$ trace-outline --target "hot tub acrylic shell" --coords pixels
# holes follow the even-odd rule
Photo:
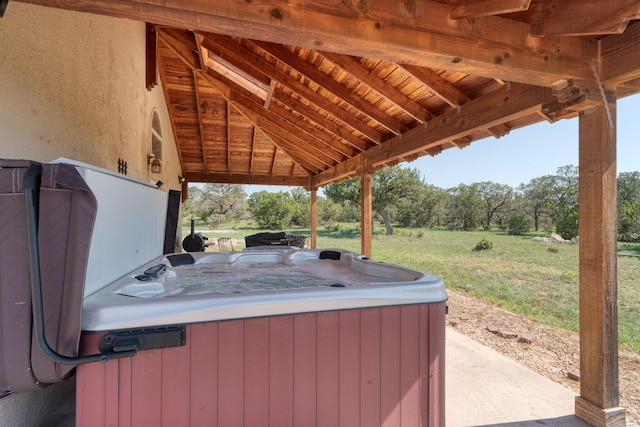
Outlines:
[[[85,301],[87,319],[83,342],[84,351],[94,351],[96,341],[110,328],[151,326],[149,319],[157,325],[186,323],[186,346],[142,351],[136,357],[78,366],[77,373],[76,425],[151,426],[410,426],[444,426],[444,343],[446,293],[440,279],[401,267],[373,262],[347,251],[339,251],[341,260],[319,260],[319,250],[297,251],[258,251],[229,254],[194,254],[197,266],[216,262],[239,266],[262,266],[265,275],[279,266],[321,267],[320,271],[348,269],[370,278],[370,284],[347,284],[343,287],[322,286],[296,289],[252,291],[230,294],[213,292],[189,296],[159,296],[140,298],[114,293],[131,283],[131,277],[158,263],[158,259],[90,296]]]
[[[349,251],[339,250],[275,250],[271,251],[247,251],[227,253],[192,253],[195,264],[171,267],[171,255],[160,257],[85,298],[82,330],[87,331],[103,331],[165,325],[194,323],[242,318],[369,307],[444,302],[447,298],[444,286],[440,278],[395,265],[375,262]],[[253,290],[242,292],[219,292],[214,287],[216,282],[234,280],[245,283],[250,279],[272,283],[266,290],[254,285]],[[303,275],[301,280],[312,281],[311,285],[294,288],[274,289],[274,277],[284,277],[285,273]],[[195,276],[202,278],[198,293],[180,292],[181,275],[189,276],[183,271],[196,270]],[[165,264],[167,273],[156,280],[141,281],[135,278],[149,268],[161,264]],[[327,254],[337,254],[340,260],[320,259]],[[206,281],[211,283],[210,292],[206,290]]]

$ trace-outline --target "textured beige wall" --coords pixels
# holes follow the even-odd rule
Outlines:
[[[148,92],[145,87],[145,24],[141,22],[59,10],[11,1],[4,17],[0,21],[0,158],[27,158],[47,162],[62,156],[116,171],[119,158],[127,162],[129,176],[152,182],[160,180],[166,184],[162,189],[179,189],[180,166],[161,86]],[[151,174],[147,164],[147,155],[151,150],[151,117],[154,107],[160,113],[163,135],[163,174]]]

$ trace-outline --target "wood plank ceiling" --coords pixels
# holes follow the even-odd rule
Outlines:
[[[443,149],[462,148],[481,138],[502,136],[515,129],[543,120],[552,121],[572,117],[592,103],[601,102],[604,89],[619,97],[640,92],[640,21],[640,3],[636,0],[413,0],[271,1],[181,1],[109,0],[87,1],[61,0],[27,0],[33,3],[148,21],[151,46],[155,46],[159,75],[165,92],[185,179],[192,182],[293,185],[315,188],[422,156],[439,154]]]

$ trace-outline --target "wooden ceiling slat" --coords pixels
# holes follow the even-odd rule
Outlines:
[[[296,142],[290,146],[297,147],[296,151],[304,151],[309,155],[322,162],[328,167],[340,161],[344,160],[344,156],[331,146],[325,144],[321,141],[317,141],[315,135],[306,132],[306,139],[301,139],[299,134],[305,130],[294,126],[277,115],[257,105],[242,94],[236,93],[227,86],[222,81],[215,79],[210,75],[211,71],[204,76],[208,83],[214,87],[252,123],[256,126],[267,129],[280,138]],[[299,152],[297,157],[303,157]]]
[[[459,106],[465,104],[471,100],[468,96],[451,84],[437,73],[431,70],[408,65],[402,67],[417,79],[422,82],[433,91],[434,95],[438,97],[454,108],[459,108]],[[503,124],[490,129],[491,134],[496,137],[500,137],[505,135],[509,132],[509,128]]]
[[[293,111],[298,113],[316,123],[327,131],[331,133],[359,151],[364,151],[367,147],[367,143],[352,133],[345,131],[345,128],[340,126],[309,106],[304,104],[299,100],[293,97],[283,93],[279,88],[274,91],[273,99],[277,100],[279,104],[282,104]],[[382,139],[381,134],[378,138]]]
[[[324,150],[328,150],[328,152],[335,152],[343,156],[335,161],[341,161],[348,157],[355,155],[358,152],[350,146],[335,138],[333,138],[328,134],[317,127],[307,122],[301,117],[293,115],[292,113],[283,107],[278,105],[272,105],[268,111],[276,117],[280,117],[299,129],[307,135],[325,145],[323,147],[316,147],[317,149]]]
[[[246,66],[259,69],[271,78],[309,101],[319,108],[330,113],[336,109],[336,105],[331,102],[306,86],[267,62],[259,56],[236,43],[231,38],[213,34],[206,34],[202,44],[208,49],[225,53],[234,56]],[[338,118],[346,125],[361,133],[374,143],[379,144],[384,138],[380,132],[368,126],[363,122],[349,115],[341,113],[339,117],[334,114],[334,117]]]
[[[421,123],[433,117],[431,112],[402,93],[382,79],[362,66],[362,64],[353,57],[346,55],[340,55],[329,52],[321,52],[321,55],[343,69],[390,101],[394,103],[415,119]]]
[[[294,53],[282,45],[277,45],[270,43],[255,41],[258,46],[289,67],[317,84],[334,95],[343,102],[347,103],[351,106],[388,129],[391,133],[398,134],[407,130],[406,126],[381,111],[371,104],[366,102],[342,85],[307,62],[303,61]]]

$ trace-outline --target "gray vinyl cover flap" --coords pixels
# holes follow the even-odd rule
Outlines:
[[[77,356],[81,324],[83,291],[89,248],[98,202],[74,166],[63,164],[44,164],[39,197],[38,236],[45,322],[45,335],[51,348],[64,356]],[[0,394],[33,390],[48,384],[58,382],[69,376],[73,366],[56,364],[45,357],[33,342],[28,243],[26,231],[26,207],[23,183],[24,174],[31,162],[22,160],[0,160]]]

